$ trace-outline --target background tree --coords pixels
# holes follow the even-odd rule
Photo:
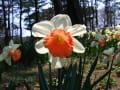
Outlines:
[[[16,36],[17,33],[22,43],[23,39],[22,41],[23,34],[22,36],[23,30],[23,29],[28,30],[31,32],[32,25],[37,22],[43,20],[49,19],[55,15],[56,14],[62,13],[67,14],[69,15],[71,19],[73,24],[78,24],[76,23],[84,24],[87,26],[88,30],[95,30],[96,26],[98,29],[99,27],[108,26],[114,26],[118,23],[117,19],[119,15],[119,2],[117,2],[114,0],[51,0],[51,2],[48,2],[44,0],[2,0],[0,4],[1,4],[1,9],[0,7],[1,12],[1,16],[0,16],[2,24],[3,24],[1,28],[2,30],[0,31],[5,32],[5,38],[6,44],[10,38]],[[99,3],[105,4],[103,5],[106,6],[102,8],[105,10],[104,14],[102,9],[100,10],[98,9]],[[48,4],[52,5],[51,6],[51,7],[47,9],[43,9],[44,6]],[[32,32],[31,35],[32,37]]]

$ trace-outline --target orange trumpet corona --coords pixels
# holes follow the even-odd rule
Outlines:
[[[98,40],[99,45],[102,47],[105,45],[105,41],[103,40]]]
[[[8,53],[8,54],[12,59],[14,61],[18,61],[20,59],[21,55],[21,51],[19,50],[10,50]]]
[[[72,37],[70,33],[65,31],[66,30],[60,29],[56,29],[54,30],[48,35],[44,38],[44,45],[47,49],[48,47],[49,52],[55,57],[58,57],[63,58],[67,56],[71,55],[73,48],[73,41]]]

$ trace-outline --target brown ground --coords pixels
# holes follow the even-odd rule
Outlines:
[[[12,79],[12,81],[16,81],[16,83],[22,82],[22,80],[26,80],[28,81],[31,88],[31,90],[39,90],[39,86],[38,81],[39,83],[38,79],[39,81],[38,76],[38,72],[37,65],[31,68],[22,68],[22,69],[18,67],[19,68],[11,68],[13,69],[6,72],[3,72],[2,75],[2,81],[0,83],[0,90],[5,90],[5,86],[6,88],[8,84]],[[120,90],[120,76],[119,78],[116,74],[116,69],[113,69],[112,74],[112,78],[114,79],[115,83],[115,85],[112,85],[110,89],[108,90]],[[93,77],[92,75],[92,80],[94,80],[104,73],[107,69],[96,69],[94,72]],[[27,89],[23,86],[25,85],[20,84],[22,85],[18,85],[16,88],[16,90],[25,90]],[[94,89],[95,90],[104,90],[101,84],[97,85]],[[46,66],[44,66],[44,70],[47,74],[48,69],[48,65]],[[54,76],[57,74],[55,73],[51,74]]]

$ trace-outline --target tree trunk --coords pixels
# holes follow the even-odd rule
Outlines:
[[[97,0],[95,0],[95,16],[96,20],[95,18],[96,22],[96,27],[98,27],[98,15],[97,4]]]
[[[6,21],[6,14],[5,7],[4,0],[2,0],[2,7],[3,11],[4,23],[3,28],[5,31],[5,44],[8,44],[8,31]]]
[[[67,0],[67,11],[69,12],[67,12],[71,19],[73,24],[79,24],[77,23],[82,24],[84,23],[83,20],[83,12],[81,8],[80,10],[79,0]]]
[[[23,43],[22,36],[22,0],[20,0],[20,23],[19,21],[20,27],[20,39],[21,45]]]
[[[39,15],[38,4],[38,0],[35,0],[35,23],[39,21]]]
[[[9,40],[11,38],[11,34],[10,21],[10,11],[11,5],[10,4],[10,0],[8,0],[8,8],[7,6],[8,10],[8,32]]]
[[[13,6],[13,0],[12,0],[11,4],[12,2],[12,28],[11,33],[12,31],[11,36],[12,39],[13,37],[14,26],[13,28],[14,21],[14,17],[13,14],[14,16],[13,9],[14,11]]]
[[[63,12],[62,8],[62,4],[61,0],[53,0],[54,10],[55,10],[55,14],[59,14]]]

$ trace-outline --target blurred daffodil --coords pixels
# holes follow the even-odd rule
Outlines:
[[[84,25],[77,24],[72,26],[71,20],[70,19],[68,15],[64,14],[59,14],[55,16],[49,21],[42,21],[34,24],[32,28],[32,35],[35,37],[44,37],[41,39],[37,42],[36,41],[35,47],[36,51],[41,54],[49,53],[49,59],[50,57],[49,61],[51,62],[53,68],[61,68],[63,65],[63,61],[60,59],[64,59],[63,58],[72,54],[72,50],[73,51],[77,53],[83,53],[85,52],[85,48],[84,47],[78,40],[73,37],[74,36],[78,36],[82,35],[87,32],[86,30],[86,26]]]
[[[0,55],[0,62],[4,60],[8,65],[11,65],[11,58],[14,62],[15,61],[19,60],[21,55],[21,51],[17,49],[20,45],[21,44],[14,44],[13,40],[10,40],[9,45],[4,47],[3,50],[3,51]]]
[[[114,47],[110,47],[112,48],[109,48],[103,51],[103,54],[104,58],[103,59],[104,63],[108,63],[107,62],[112,60],[113,59],[114,51]]]
[[[115,28],[116,30],[120,30],[120,25],[116,25]]]

